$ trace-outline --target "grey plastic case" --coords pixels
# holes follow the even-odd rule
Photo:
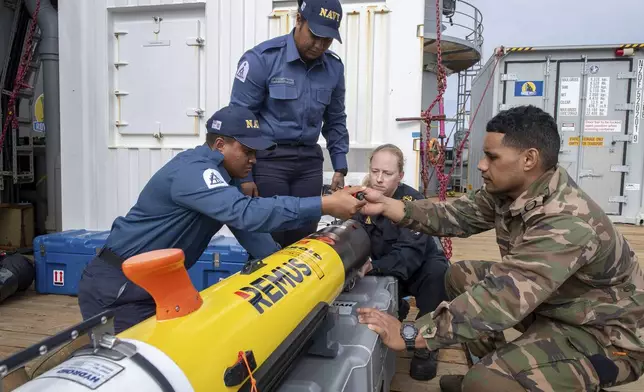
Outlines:
[[[395,370],[396,353],[385,346],[377,334],[358,322],[356,309],[360,307],[373,307],[384,310],[397,317],[398,309],[398,291],[397,280],[391,277],[382,277],[368,276],[356,281],[355,286],[339,295],[330,310],[328,317],[329,327],[326,334],[322,333],[309,350],[298,358],[278,389],[279,392],[300,392],[304,391],[317,392],[389,392],[391,383]],[[338,354],[334,358],[310,354],[316,351],[315,347],[332,347],[335,342],[338,346]]]

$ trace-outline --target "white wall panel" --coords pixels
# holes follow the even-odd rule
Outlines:
[[[204,124],[209,115],[228,102],[236,65],[244,51],[270,37],[290,31],[294,24],[290,17],[280,17],[270,0],[108,0],[103,1],[67,0],[59,4],[61,96],[61,153],[63,228],[109,229],[114,218],[127,212],[152,174],[180,151],[201,144],[205,136]],[[341,56],[346,66],[348,128],[351,133],[352,150],[367,152],[376,145],[392,141],[402,147],[407,157],[406,171],[412,175],[416,166],[411,133],[419,130],[418,122],[396,123],[395,117],[417,116],[421,109],[421,40],[416,36],[417,26],[423,23],[423,0],[394,0],[367,2],[342,1],[346,16],[342,25],[344,45],[335,44],[332,48]],[[159,139],[151,136],[144,125],[139,130],[127,130],[140,135],[124,135],[113,125],[118,102],[113,94],[117,79],[114,64],[115,44],[114,27],[116,22],[139,15],[146,21],[148,11],[171,18],[189,17],[203,22],[199,35],[206,40],[199,61],[202,73],[189,81],[199,81],[204,117],[196,120],[197,134],[183,131]],[[165,108],[158,102],[154,108],[140,108],[143,119]],[[164,63],[154,66],[169,68],[167,72],[177,72]],[[414,175],[407,178],[413,185]],[[164,107],[173,111],[177,107]]]

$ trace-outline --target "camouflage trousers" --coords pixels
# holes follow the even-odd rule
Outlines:
[[[619,348],[601,345],[594,336],[580,328],[562,323],[533,313],[514,328],[523,334],[512,342],[507,342],[502,332],[491,334],[476,342],[467,343],[469,350],[481,360],[469,370],[463,381],[462,390],[479,392],[492,391],[598,391],[603,388],[626,384],[638,380],[644,371],[644,358],[634,358],[622,354]],[[451,265],[445,278],[447,294],[451,300],[485,277],[493,262],[483,261],[459,261]]]

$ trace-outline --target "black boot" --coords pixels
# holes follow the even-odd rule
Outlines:
[[[464,379],[464,375],[445,375],[441,377],[439,383],[441,392],[462,392],[462,384]]]
[[[406,318],[410,310],[410,306],[408,301],[400,297],[399,302],[399,308],[398,321],[403,322]]]
[[[425,381],[430,380],[436,377],[438,361],[438,351],[430,351],[426,349],[415,350],[414,355],[411,361],[410,370],[410,375],[414,380]]]

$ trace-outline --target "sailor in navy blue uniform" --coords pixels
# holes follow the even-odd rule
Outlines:
[[[181,248],[185,254],[185,266],[188,270],[205,250],[212,237],[226,224],[251,257],[262,258],[280,249],[269,233],[275,230],[295,228],[328,214],[345,220],[356,213],[365,203],[352,196],[359,188],[346,188],[331,195],[302,198],[290,197],[252,198],[240,192],[239,181],[249,173],[255,161],[255,151],[271,150],[275,144],[260,134],[258,118],[248,109],[231,105],[216,112],[206,123],[208,132],[205,144],[180,153],[154,174],[141,192],[139,198],[127,215],[116,219],[103,249],[89,264],[84,271],[79,286],[78,301],[84,320],[109,308],[115,311],[115,329],[118,333],[155,314],[156,306],[151,296],[140,287],[127,279],[121,270],[122,263],[129,257],[148,251],[167,248]]]
[[[371,263],[367,263],[362,272],[370,275],[393,276],[399,280],[400,290],[400,321],[405,320],[409,310],[409,304],[402,297],[414,295],[418,311],[417,318],[431,312],[443,301],[448,301],[444,281],[449,264],[436,238],[398,226],[384,216],[369,217],[358,213],[352,218],[362,223],[371,240]],[[402,151],[394,145],[386,144],[375,149],[370,159],[367,185],[394,199],[407,200],[424,199],[423,195],[412,187],[401,182],[403,177],[404,157]],[[437,353],[426,350],[415,350],[410,366],[410,377],[419,380],[428,380],[436,377],[437,367]]]
[[[252,173],[243,181],[242,188],[245,194],[266,197],[277,195],[288,195],[302,197],[322,194],[324,154],[318,142],[321,134],[325,138],[334,172],[330,189],[335,190],[343,187],[348,168],[346,156],[349,150],[349,136],[346,126],[344,66],[338,55],[328,50],[334,39],[342,43],[339,28],[342,18],[342,8],[338,0],[306,0],[300,2],[295,28],[288,34],[265,41],[244,53],[239,62],[233,83],[230,103],[247,107],[258,116],[262,133],[277,144],[277,148],[270,151],[257,151],[257,162]],[[315,231],[318,223],[312,221],[309,225],[296,230],[274,233],[274,238],[284,247]]]

